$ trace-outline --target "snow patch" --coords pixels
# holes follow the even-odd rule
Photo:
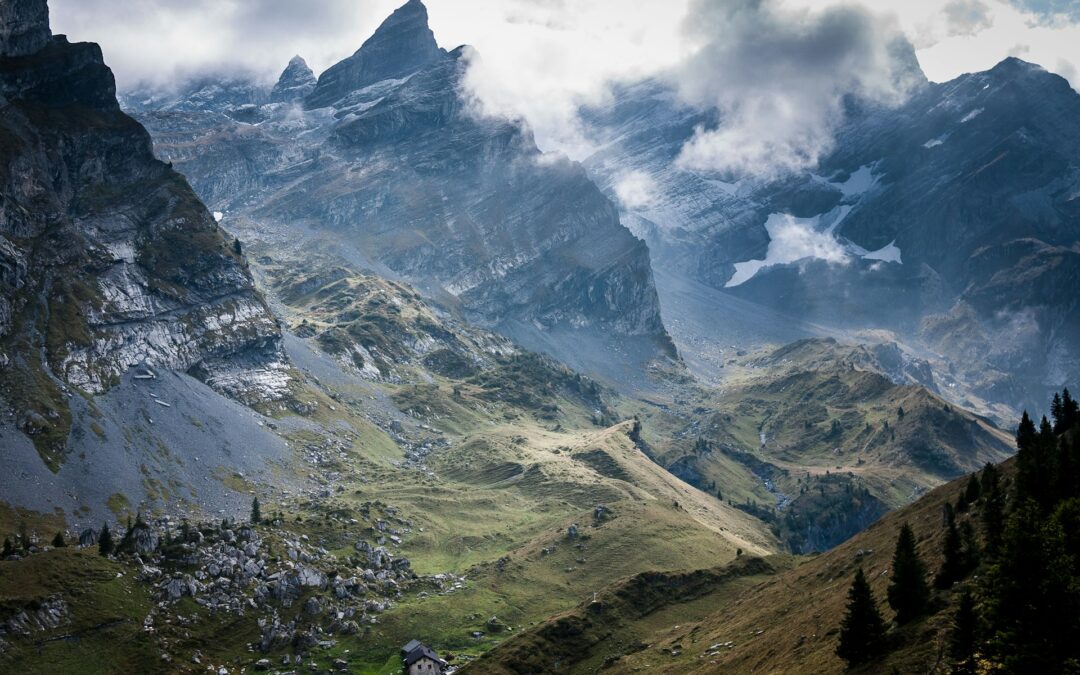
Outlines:
[[[895,244],[895,240],[884,247],[875,251],[867,252],[862,255],[863,259],[897,263],[902,265],[901,250]]]
[[[849,197],[861,195],[869,190],[877,184],[878,179],[873,173],[874,164],[867,164],[860,167],[855,172],[851,173],[848,179],[843,182],[833,182],[831,184],[840,189],[845,197]]]
[[[945,136],[940,136],[924,143],[923,147],[928,149],[939,146],[943,144],[947,137]]]
[[[222,212],[218,211],[214,211],[213,214],[215,221],[220,223],[223,218],[224,214]]]
[[[833,231],[850,211],[850,207],[841,207],[821,216],[809,218],[798,218],[788,214],[772,213],[765,224],[770,240],[765,258],[761,260],[750,260],[735,264],[735,272],[724,286],[729,288],[740,285],[755,276],[759,270],[770,266],[790,263],[807,258],[815,258],[838,264],[846,264],[849,260],[847,250],[833,235]]]
[[[960,121],[962,123],[966,123],[974,119],[983,112],[984,108],[978,108],[971,111],[963,117]]]

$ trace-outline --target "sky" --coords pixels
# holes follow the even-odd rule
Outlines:
[[[583,104],[604,102],[612,82],[661,74],[670,79],[687,104],[720,107],[728,121],[722,129],[702,130],[684,149],[680,161],[689,168],[778,173],[812,164],[828,148],[842,97],[849,94],[887,104],[902,101],[912,82],[904,46],[910,44],[925,75],[935,82],[990,67],[1007,56],[1018,56],[1060,74],[1080,89],[1080,0],[634,0],[426,0],[435,37],[445,49],[468,43],[476,48],[467,83],[484,112],[521,117],[531,123],[541,149],[559,151],[579,159],[588,154],[592,144],[580,128],[575,111]],[[50,0],[53,30],[74,39],[100,43],[122,89],[144,80],[166,85],[192,73],[242,71],[271,83],[295,53],[303,56],[317,73],[355,51],[401,0]]]

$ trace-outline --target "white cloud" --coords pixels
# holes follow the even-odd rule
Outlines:
[[[543,150],[562,150],[579,159],[590,150],[576,115],[579,104],[604,100],[609,81],[660,73],[677,65],[709,36],[688,42],[679,30],[693,0],[437,0],[425,0],[439,44],[449,48],[468,42],[482,55],[469,75],[469,87],[489,112],[528,118]],[[54,31],[101,44],[122,88],[147,78],[168,82],[187,72],[244,70],[271,82],[294,54],[302,54],[317,73],[355,50],[403,0],[50,0]],[[1044,7],[1038,14],[999,0],[860,0],[832,0],[728,0],[727,7],[761,6],[758,15],[776,17],[855,16],[868,11],[893,13],[917,49],[920,62],[929,77],[940,82],[963,72],[988,69],[1019,44],[1031,46],[1023,57],[1075,79],[1080,62],[1080,25],[1053,9],[1070,3],[1057,0],[1016,0],[1025,6]],[[809,101],[816,116],[781,149],[811,148],[832,121],[808,91],[798,91],[793,101],[800,109],[785,109],[781,102],[760,97],[747,108],[776,116],[776,123],[790,124]],[[765,55],[771,73],[797,85],[795,54],[786,49],[776,56]],[[768,138],[770,126],[763,122],[745,130],[756,141],[746,154],[750,161],[774,151],[776,143]],[[841,62],[848,83],[874,94],[877,77],[851,74],[850,64]],[[798,152],[781,157],[781,163],[802,163],[808,157]],[[845,42],[857,54],[879,54],[865,46]],[[807,28],[822,30],[822,22],[815,18]],[[867,67],[880,74],[881,66],[875,59]],[[735,28],[713,26],[731,36]],[[826,88],[825,98],[832,100],[836,91]],[[800,31],[787,35],[799,44]],[[887,22],[873,22],[891,32]]]
[[[528,119],[541,149],[558,150],[580,160],[593,150],[578,120],[577,110],[583,105],[604,101],[610,81],[644,77],[675,64],[684,54],[678,31],[688,0],[647,0],[629,5],[623,0],[592,0],[583,3],[564,0],[470,0],[469,11],[463,11],[460,2],[433,0],[427,3],[436,36],[445,45],[467,42],[476,48],[479,57],[473,61],[465,84],[489,114]]]
[[[655,203],[657,198],[657,187],[652,177],[648,174],[641,171],[631,171],[621,176],[616,182],[614,188],[617,196],[622,206],[628,209],[637,209],[646,208]]]
[[[742,175],[770,176],[813,166],[832,146],[834,128],[841,120],[845,95],[881,103],[899,103],[921,76],[896,19],[847,4],[821,8],[793,7],[778,0],[697,0],[686,23],[688,39],[701,46],[675,73],[681,96],[698,107],[717,107],[723,116],[717,129],[699,128],[678,160],[686,168]]]

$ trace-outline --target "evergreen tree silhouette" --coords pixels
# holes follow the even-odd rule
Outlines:
[[[949,656],[953,663],[953,672],[964,674],[975,673],[975,660],[977,643],[978,617],[976,613],[974,597],[969,590],[965,590],[961,596],[958,608],[954,616],[953,626],[949,636]]]
[[[887,593],[888,603],[896,613],[896,623],[904,624],[919,616],[923,611],[929,598],[929,588],[927,584],[925,568],[918,556],[914,534],[909,524],[905,522],[901,528],[894,554],[891,575],[891,580]]]
[[[835,652],[851,666],[867,663],[882,653],[885,639],[885,625],[862,568],[858,568],[849,592],[846,612],[841,624],[838,647]]]
[[[943,563],[935,579],[935,586],[943,589],[948,588],[963,577],[965,565],[962,539],[954,517],[950,512],[946,525],[946,532],[943,547]]]
[[[98,538],[99,553],[103,556],[108,556],[114,551],[114,543],[107,522],[103,526]]]

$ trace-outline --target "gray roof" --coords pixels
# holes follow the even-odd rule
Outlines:
[[[445,662],[440,659],[437,653],[428,647],[422,644],[408,653],[403,661],[406,668],[410,666],[423,658],[427,658],[441,665],[445,665]]]

